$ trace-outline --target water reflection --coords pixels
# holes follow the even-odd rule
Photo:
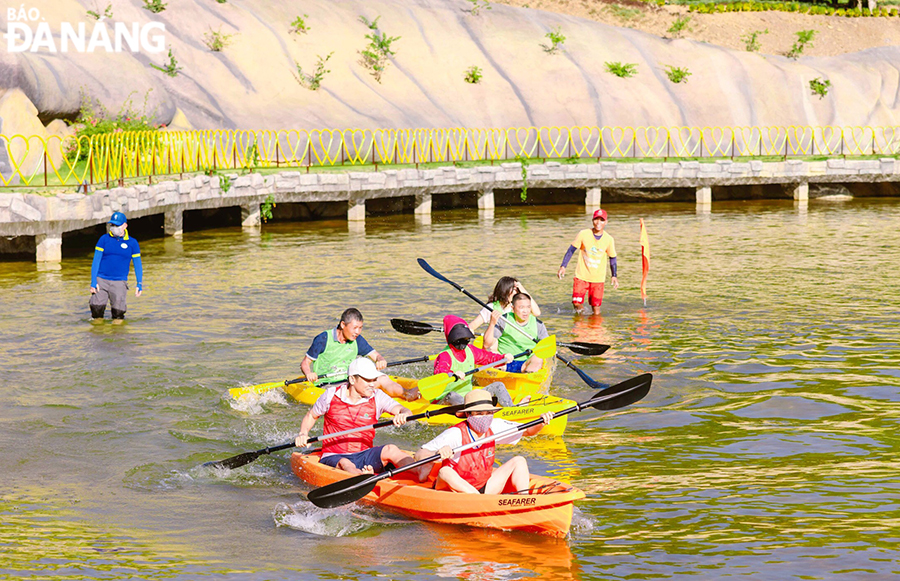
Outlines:
[[[439,552],[432,556],[435,562],[433,573],[437,577],[442,578],[487,581],[538,579],[580,579],[580,568],[574,559],[573,554],[565,540],[532,535],[473,528],[428,524],[440,541],[438,546]]]
[[[900,329],[900,238],[897,200],[854,199],[840,204],[812,203],[803,223],[792,201],[716,202],[716,214],[699,216],[690,204],[617,204],[610,226],[620,258],[620,291],[606,293],[601,317],[571,315],[571,280],[557,281],[554,270],[573,233],[585,227],[584,206],[496,208],[488,236],[475,209],[435,212],[428,226],[408,215],[371,218],[365,230],[353,233],[345,220],[264,224],[259,238],[232,228],[185,233],[184,238],[141,239],[148,292],[131,300],[125,325],[91,324],[86,304],[91,252],[66,257],[60,270],[39,271],[32,262],[0,262],[0,368],[4,376],[0,489],[10,491],[23,482],[44,482],[44,488],[0,511],[0,525],[13,576],[45,578],[54,572],[74,578],[171,577],[180,581],[215,575],[251,579],[386,578],[419,579],[466,574],[601,578],[725,577],[841,579],[864,570],[875,579],[894,576],[897,520]],[[277,398],[233,406],[222,398],[229,387],[295,377],[308,343],[350,305],[366,314],[365,336],[389,361],[435,352],[443,347],[439,333],[416,337],[394,333],[388,322],[393,316],[438,323],[446,311],[472,318],[479,308],[447,285],[424,274],[414,260],[421,256],[484,299],[500,275],[514,272],[540,301],[548,328],[573,339],[613,345],[603,357],[573,357],[577,365],[600,382],[618,381],[644,370],[655,373],[653,391],[639,404],[605,413],[572,414],[562,441],[539,436],[502,453],[523,453],[536,470],[586,490],[568,546],[546,545],[557,541],[390,520],[382,514],[350,512],[361,530],[337,538],[273,523],[273,507],[306,503],[283,455],[273,454],[223,476],[195,470],[196,465],[292,438],[306,408]],[[650,307],[641,308],[637,220],[652,218],[654,253]],[[593,393],[571,370],[558,365],[550,392],[581,401]],[[437,435],[430,426],[383,430],[378,439],[412,447]],[[55,544],[80,570],[49,562]],[[452,547],[487,534],[477,547]],[[853,284],[847,284],[847,256],[852,256]],[[840,233],[842,252],[834,252],[834,233]],[[563,563],[543,569],[560,551]]]

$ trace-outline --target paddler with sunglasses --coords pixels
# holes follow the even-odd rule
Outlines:
[[[541,417],[543,423],[524,430],[515,431],[506,436],[454,454],[455,449],[490,436],[516,428],[520,424],[499,418],[494,418],[494,413],[501,408],[495,407],[490,393],[482,389],[473,389],[465,396],[464,409],[456,413],[457,417],[465,417],[464,421],[446,430],[416,451],[415,459],[419,460],[440,453],[441,465],[434,489],[476,494],[499,494],[508,488],[517,493],[528,493],[530,476],[526,458],[517,455],[494,470],[496,444],[514,445],[524,436],[534,436],[553,420],[554,412],[545,412]],[[419,480],[424,481],[430,472],[432,464],[428,463],[417,469]]]
[[[508,363],[513,360],[513,356],[500,354],[468,345],[475,337],[468,325],[462,318],[454,315],[446,315],[443,321],[443,330],[448,347],[437,356],[434,363],[434,375],[446,373],[455,375],[457,379],[446,387],[444,392],[432,401],[441,405],[459,405],[464,403],[464,397],[473,389],[472,376],[464,374],[480,366],[504,360]],[[501,406],[506,407],[514,404],[503,382],[494,382],[485,388],[491,395],[496,396]]]

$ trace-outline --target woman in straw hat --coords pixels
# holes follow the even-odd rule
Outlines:
[[[467,450],[454,453],[454,449],[514,428],[520,424],[493,417],[500,408],[496,407],[490,393],[482,389],[474,389],[465,395],[464,409],[456,413],[457,417],[465,417],[464,421],[448,429],[426,444],[415,454],[417,460],[439,453],[441,457],[441,466],[435,486],[437,490],[446,489],[466,493],[500,494],[510,481],[514,490],[518,492],[527,492],[529,485],[529,473],[526,458],[517,455],[494,471],[494,454],[495,444],[515,445],[524,436],[532,436],[540,432],[553,418],[553,412],[542,414],[543,423]],[[432,466],[427,464],[419,469],[419,480],[424,482]]]

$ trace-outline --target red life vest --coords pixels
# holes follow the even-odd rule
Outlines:
[[[329,408],[324,417],[324,428],[323,433],[327,434],[355,428],[369,424],[375,423],[377,410],[374,396],[366,402],[358,405],[351,405],[338,398],[337,392],[347,387],[338,387],[331,401]],[[323,454],[335,453],[340,454],[350,454],[366,450],[373,447],[375,431],[372,429],[336,438],[323,440],[322,450]]]
[[[486,484],[492,473],[495,456],[495,442],[491,441],[476,448],[471,448],[460,453],[460,458],[458,462],[454,462],[452,458],[443,462],[442,466],[450,466],[465,480],[479,490]],[[462,434],[462,445],[470,444],[473,440],[470,438],[467,423],[464,421],[452,427],[460,430]],[[493,435],[493,431],[489,429],[485,437]]]

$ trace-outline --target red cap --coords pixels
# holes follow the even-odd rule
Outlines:
[[[593,219],[597,219],[599,218],[603,220],[603,221],[607,221],[608,220],[607,213],[605,210],[599,209],[593,213]]]

